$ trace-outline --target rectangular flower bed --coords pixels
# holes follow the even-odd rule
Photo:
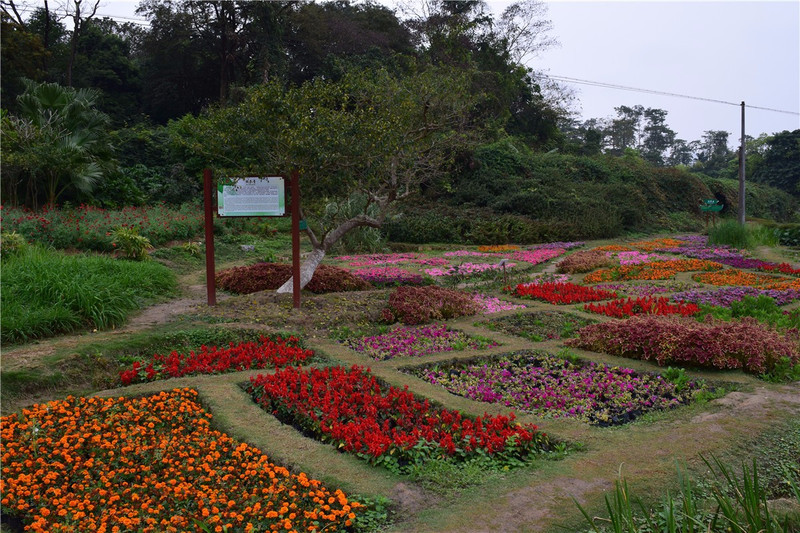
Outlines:
[[[555,311],[542,311],[521,313],[479,322],[475,325],[483,326],[495,331],[501,331],[537,342],[547,340],[566,338],[574,336],[577,329],[595,322],[594,320],[584,318],[574,314]]]
[[[421,400],[408,391],[383,384],[362,367],[354,366],[349,369],[338,367],[319,369],[286,368],[272,374],[252,378],[248,390],[257,403],[286,423],[291,424],[310,435],[375,464],[381,464],[393,471],[402,472],[406,465],[435,458],[466,460],[476,457],[494,457],[497,461],[522,460],[550,447],[549,439],[532,424],[520,425],[514,421],[514,415],[470,418],[457,411],[433,406],[426,400]]]
[[[363,353],[376,360],[386,360],[401,357],[417,357],[446,351],[475,350],[490,348],[499,345],[489,339],[469,336],[462,332],[448,329],[444,324],[433,324],[428,326],[405,327],[397,328],[386,334],[367,337],[360,339],[347,341],[347,345],[353,350]]]
[[[273,339],[262,336],[259,342],[243,342],[235,345],[231,342],[227,348],[210,347],[203,345],[197,352],[191,351],[186,355],[173,350],[169,355],[155,354],[147,360],[135,361],[130,369],[120,372],[120,379],[123,385],[189,375],[226,373],[251,369],[272,368],[303,363],[314,356],[314,352],[300,347],[298,338],[291,336],[285,339],[278,337]]]
[[[595,283],[613,281],[642,280],[664,280],[673,278],[678,272],[701,271],[712,271],[721,270],[724,266],[717,262],[697,259],[680,259],[668,261],[659,261],[634,265],[629,265],[595,271],[583,277],[583,283]]]
[[[618,297],[616,293],[578,285],[567,282],[541,282],[543,283],[521,284],[517,285],[513,290],[509,286],[503,290],[506,292],[510,292],[515,296],[523,298],[529,298],[541,300],[555,304],[569,304],[582,302],[604,300]]]
[[[653,361],[661,366],[677,364],[685,366],[724,369],[741,369],[747,372],[761,374],[773,371],[777,362],[785,358],[793,365],[800,363],[800,333],[796,330],[779,330],[760,323],[754,318],[743,318],[728,322],[709,320],[701,323],[689,317],[644,315],[633,317],[624,321],[614,321],[590,325],[581,329],[577,338],[565,341],[567,345],[629,358]]]
[[[485,295],[476,292],[473,296],[473,301],[480,307],[482,314],[491,314],[507,310],[522,309],[527,306],[520,304],[515,304],[502,300],[498,298]]]
[[[800,289],[781,290],[767,289],[761,289],[746,286],[744,287],[724,287],[714,290],[700,290],[694,289],[673,294],[672,298],[677,301],[683,301],[709,305],[726,307],[731,305],[731,303],[741,301],[747,296],[755,297],[762,296],[767,296],[774,299],[777,305],[785,305],[794,301],[800,299]]]
[[[353,275],[369,283],[377,286],[396,285],[420,285],[424,283],[424,277],[420,274],[396,267],[374,267],[376,268],[362,269],[352,271]]]
[[[591,362],[574,362],[539,351],[524,350],[501,355],[459,362],[438,363],[405,370],[433,384],[442,386],[452,393],[482,402],[495,403],[553,418],[567,417],[602,426],[624,424],[646,412],[671,408],[689,402],[697,390],[703,388],[702,384],[690,381],[678,386],[657,375],[636,372],[630,369],[608,366]]]
[[[3,474],[0,484],[3,514],[16,516],[30,532],[61,532],[138,531],[155,533],[185,531],[268,531],[274,529],[312,531],[344,529],[363,505],[349,499],[339,490],[331,490],[302,473],[296,475],[273,463],[257,449],[210,428],[211,415],[203,410],[193,389],[175,390],[141,398],[71,398],[42,405],[2,418],[2,440]]]
[[[641,297],[634,299],[629,298],[615,300],[601,304],[590,303],[583,306],[586,311],[605,315],[616,318],[623,318],[638,315],[670,315],[677,314],[683,316],[690,316],[696,314],[700,309],[696,304],[679,302],[673,304],[668,298],[662,297]]]

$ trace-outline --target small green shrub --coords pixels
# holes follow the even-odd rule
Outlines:
[[[118,246],[126,258],[137,261],[149,260],[148,250],[153,248],[148,238],[140,235],[137,228],[120,227],[115,229],[112,235],[113,239],[112,245]]]
[[[27,246],[27,242],[23,235],[15,232],[2,232],[0,235],[0,257],[4,258],[18,254]]]

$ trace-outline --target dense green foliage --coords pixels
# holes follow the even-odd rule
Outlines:
[[[86,327],[106,328],[122,324],[132,312],[140,308],[141,303],[171,294],[176,286],[175,275],[164,266],[153,262],[134,262],[97,256],[69,255],[31,246],[2,262],[2,342],[7,343],[45,337]]]

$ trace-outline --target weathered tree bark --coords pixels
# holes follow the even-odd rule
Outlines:
[[[312,278],[315,271],[333,245],[337,242],[348,232],[357,227],[365,226],[379,228],[386,216],[386,208],[380,210],[380,214],[376,219],[363,214],[346,221],[333,230],[325,234],[321,243],[311,229],[306,230],[312,245],[312,253],[301,263],[300,272],[300,285],[302,290]],[[279,293],[293,293],[293,276],[275,291]]]

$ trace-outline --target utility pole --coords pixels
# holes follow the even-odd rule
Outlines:
[[[745,146],[745,102],[741,101],[741,143],[739,157],[739,192],[738,215],[738,221],[740,225],[744,226],[746,221],[745,208],[745,165],[746,161]]]

